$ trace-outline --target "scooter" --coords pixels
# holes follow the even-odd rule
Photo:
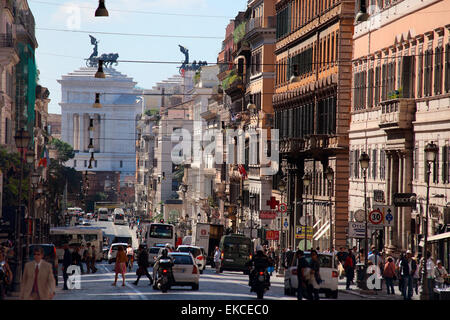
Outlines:
[[[264,294],[268,289],[269,291],[270,283],[270,277],[266,269],[258,269],[254,270],[253,279],[251,285],[251,291],[256,292],[258,300],[259,299],[263,299],[264,295]]]
[[[162,259],[159,261],[158,276],[158,277],[153,287],[155,289],[159,289],[164,293],[166,293],[170,288],[172,284],[172,268],[173,262],[169,259]]]

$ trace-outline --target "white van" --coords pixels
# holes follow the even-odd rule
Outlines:
[[[125,215],[123,209],[119,208],[116,208],[113,214],[114,224],[119,225],[125,225],[126,223],[125,219]]]
[[[337,267],[337,260],[335,254],[325,253],[318,253],[318,256],[320,264],[320,276],[323,281],[320,285],[319,292],[325,294],[326,298],[330,298],[337,299],[338,295],[338,279],[339,273]],[[285,295],[296,295],[298,286],[297,273],[297,259],[295,253],[289,267],[285,270],[284,289]],[[311,253],[305,250],[304,254],[308,265],[311,261]]]

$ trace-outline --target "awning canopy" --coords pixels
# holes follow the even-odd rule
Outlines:
[[[428,237],[427,242],[431,242],[440,240],[448,238],[450,238],[450,232],[446,232],[446,233],[439,234]],[[423,239],[422,239],[419,244],[419,246],[423,247],[424,243]]]
[[[314,240],[316,241],[318,240],[327,232],[330,227],[330,224],[328,220],[319,230],[314,236]]]

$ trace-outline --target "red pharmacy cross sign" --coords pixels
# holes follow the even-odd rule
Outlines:
[[[279,201],[276,200],[275,197],[271,197],[266,203],[269,207],[270,205],[270,209],[276,209],[279,204]]]

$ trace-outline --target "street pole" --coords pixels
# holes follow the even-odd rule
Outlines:
[[[331,251],[333,247],[333,230],[332,211],[332,184],[333,184],[332,180],[329,180],[329,204],[330,208],[329,212],[330,228],[329,226],[330,234],[330,246],[329,250]]]
[[[422,291],[421,300],[429,300],[429,296],[427,278],[427,254],[428,248],[427,244],[428,232],[428,228],[429,198],[430,180],[431,168],[431,164],[427,160],[427,186],[426,209],[426,214],[424,222],[424,242],[422,258],[423,260],[423,265]]]
[[[18,196],[18,202],[16,214],[15,233],[15,247],[16,251],[15,255],[16,265],[14,278],[13,285],[13,292],[20,292],[20,286],[22,275],[22,253],[21,246],[22,248],[21,241],[21,205],[22,191],[23,169],[23,162],[24,162],[22,149],[20,151],[20,156],[21,164],[19,185]]]
[[[364,201],[365,221],[365,266],[367,269],[368,257],[368,214],[367,210],[366,191],[366,170],[368,169],[363,169],[364,189]]]

